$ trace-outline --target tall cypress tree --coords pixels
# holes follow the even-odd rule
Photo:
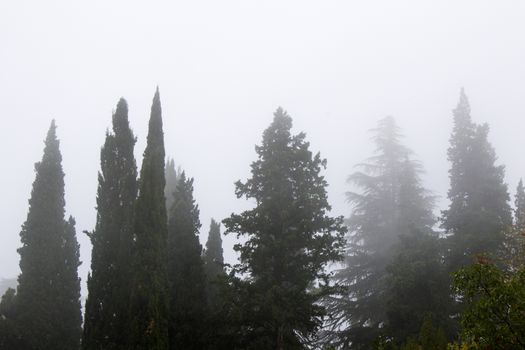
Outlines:
[[[173,203],[173,193],[175,192],[177,184],[177,177],[178,179],[177,171],[175,167],[175,163],[173,159],[168,158],[166,163],[165,174],[166,183],[165,188],[166,205],[168,217],[169,218],[170,213],[170,209]]]
[[[326,164],[319,154],[313,155],[303,133],[291,135],[292,119],[282,108],[278,108],[271,124],[263,133],[262,145],[256,147],[258,158],[251,166],[251,178],[244,183],[236,182],[236,196],[254,199],[255,208],[231,216],[223,221],[229,233],[246,236],[246,241],[235,246],[235,250],[240,253],[240,263],[236,268],[237,272],[248,276],[244,289],[246,344],[243,348],[264,349],[299,349],[314,335],[320,325],[326,310],[318,301],[335,291],[328,281],[329,274],[325,269],[327,264],[342,257],[343,239],[345,231],[342,217],[329,217],[330,208],[326,191],[327,183],[321,173]]]
[[[340,343],[343,347],[362,348],[369,348],[371,344],[382,332],[382,328],[388,324],[387,303],[390,297],[389,272],[387,268],[397,254],[401,235],[418,234],[430,235],[434,221],[432,212],[433,199],[421,185],[420,174],[422,170],[420,165],[412,159],[412,152],[401,143],[401,134],[392,116],[379,121],[377,128],[372,130],[376,147],[375,155],[359,166],[360,170],[349,176],[348,181],[362,191],[347,193],[348,199],[353,206],[353,211],[347,222],[349,228],[348,243],[345,268],[341,269],[335,277],[347,285],[349,294],[343,298],[333,300],[332,306],[338,311],[338,317],[334,318],[336,327],[344,330],[338,334]]]
[[[187,179],[183,171],[178,180],[176,189],[173,195],[173,203],[170,209],[170,218],[168,228],[168,276],[170,288],[170,319],[169,336],[171,349],[203,349],[206,315],[206,280],[203,263],[201,256],[202,250],[198,237],[200,227],[199,210],[193,196],[193,179]]]
[[[133,152],[136,140],[129,125],[127,102],[120,98],[112,118],[113,133],[107,133],[105,142],[101,151],[101,170],[98,175],[97,218],[95,231],[89,234],[92,245],[91,273],[88,277],[88,297],[86,303],[84,330],[82,344],[83,350],[116,349],[127,349],[128,312],[132,272],[130,264],[132,255],[133,233],[133,213],[137,192],[137,169]]]
[[[35,165],[36,175],[29,203],[29,213],[20,233],[22,245],[19,249],[21,274],[19,275],[16,299],[16,321],[19,325],[27,349],[42,349],[75,350],[79,348],[81,332],[80,285],[77,269],[80,264],[78,248],[73,219],[64,221],[64,175],[61,163],[62,159],[56,134],[56,127],[53,121],[46,137],[43,159]]]
[[[220,228],[220,224],[212,218],[211,220],[209,232],[205,250],[203,256],[207,278],[210,283],[210,288],[208,289],[213,289],[213,283],[220,275],[224,274],[224,263],[222,243]]]
[[[469,101],[462,89],[459,102],[453,112],[454,118],[454,125],[448,151],[448,158],[451,163],[449,174],[450,180],[450,188],[448,192],[450,203],[449,208],[443,212],[442,226],[449,235],[448,240],[449,244],[447,258],[449,269],[454,271],[473,262],[474,255],[482,253],[497,256],[503,248],[505,236],[512,224],[511,211],[507,186],[504,182],[504,167],[496,165],[496,157],[495,152],[488,140],[488,125],[476,125],[471,118]]]
[[[131,296],[131,329],[129,349],[163,350],[168,348],[168,314],[167,247],[167,217],[164,194],[165,186],[164,160],[165,155],[160,98],[158,87],[153,100],[149,125],[149,129],[140,176],[138,197],[135,208],[134,233],[133,282]]]
[[[516,270],[525,266],[525,190],[522,179],[520,179],[516,191],[514,205],[515,203],[514,212],[514,224],[512,232],[508,237],[507,243],[510,253],[510,267]]]

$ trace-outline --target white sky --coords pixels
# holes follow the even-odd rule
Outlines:
[[[254,145],[260,142],[262,132],[272,120],[272,113],[280,104],[294,117],[294,132],[305,131],[313,149],[328,159],[327,180],[334,215],[348,215],[350,210],[343,193],[349,189],[345,181],[353,166],[371,154],[372,147],[367,132],[379,118],[392,114],[404,131],[406,144],[413,149],[427,170],[425,185],[439,195],[444,206],[448,182],[446,151],[451,128],[452,114],[462,85],[469,96],[475,121],[490,123],[490,136],[501,163],[505,164],[511,193],[525,170],[525,158],[522,154],[524,129],[525,39],[525,2],[508,0],[318,1],[231,0],[215,1],[49,1],[5,0],[0,2],[0,156],[3,164],[0,173],[0,278],[17,276],[20,226],[26,218],[34,165],[42,157],[43,141],[51,119],[56,118],[66,174],[67,213],[75,216],[83,263],[80,272],[84,284],[89,265],[91,245],[82,231],[94,228],[99,151],[111,121],[111,113],[121,95],[129,101],[131,126],[138,137],[136,156],[140,165],[151,103],[156,84],[160,86],[167,152],[195,179],[195,195],[201,210],[202,233],[200,242],[205,243],[210,218],[222,219],[249,206],[246,201],[235,199],[233,182],[249,177],[249,165],[255,158]],[[233,237],[225,238],[226,260],[233,262]]]

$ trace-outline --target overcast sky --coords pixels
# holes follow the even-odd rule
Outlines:
[[[34,178],[34,163],[41,159],[45,134],[53,117],[57,122],[65,172],[67,213],[76,217],[82,264],[80,273],[84,285],[89,266],[91,246],[83,231],[93,229],[95,221],[95,200],[100,150],[116,104],[121,95],[128,100],[132,128],[137,136],[136,157],[140,166],[152,97],[159,84],[163,110],[166,152],[195,179],[195,196],[200,206],[202,227],[201,244],[205,242],[211,216],[220,220],[251,205],[244,200],[235,199],[233,182],[249,177],[249,165],[256,157],[254,149],[278,105],[284,107],[294,119],[294,132],[305,131],[313,149],[329,160],[326,175],[334,215],[347,215],[351,212],[343,193],[350,189],[345,181],[356,163],[371,155],[372,148],[367,131],[381,118],[392,114],[403,130],[406,145],[413,149],[426,168],[425,185],[441,198],[439,205],[445,207],[448,182],[446,152],[452,124],[452,113],[463,86],[470,99],[474,121],[490,123],[490,137],[501,163],[506,165],[506,179],[512,194],[520,177],[525,175],[524,138],[525,128],[525,2],[520,0],[360,1],[223,0],[203,1],[47,1],[5,0],[0,2],[0,157],[2,165],[0,173],[0,277],[15,277],[18,273],[19,230],[27,215],[29,194]],[[233,263],[233,237],[225,238],[225,258]]]

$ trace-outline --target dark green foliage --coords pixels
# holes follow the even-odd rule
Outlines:
[[[461,316],[462,334],[465,339],[479,344],[481,348],[509,350],[525,348],[525,269],[522,268],[516,272],[511,273],[503,271],[488,261],[486,257],[480,256],[476,264],[466,267],[454,274],[454,290],[462,299],[466,307]]]
[[[236,245],[234,249],[240,254],[240,263],[235,267],[236,272],[247,277],[245,281],[237,281],[239,303],[242,307],[243,326],[239,328],[239,337],[245,341],[243,348],[254,349],[300,349],[316,333],[327,310],[317,302],[335,291],[329,283],[329,275],[324,268],[329,262],[341,259],[345,229],[341,217],[328,217],[329,207],[326,191],[327,183],[321,173],[326,164],[319,154],[313,155],[303,133],[291,135],[292,120],[281,107],[275,113],[273,123],[264,131],[262,145],[255,148],[259,158],[251,165],[252,177],[245,182],[236,182],[236,196],[254,200],[256,207],[223,220],[228,232],[247,237],[245,242]]]
[[[59,142],[56,137],[56,127],[53,121],[47,135],[42,161],[35,165],[36,175],[29,203],[29,213],[20,233],[22,246],[19,250],[21,272],[15,300],[16,312],[14,319],[25,343],[17,349],[40,349],[75,350],[79,348],[81,332],[80,281],[77,274],[77,269],[80,264],[73,219],[64,220],[64,175],[61,164],[62,159],[59,148]]]
[[[136,140],[129,126],[127,102],[121,98],[112,119],[113,133],[107,133],[105,142],[101,152],[101,170],[98,176],[97,211],[97,221],[95,231],[89,234],[92,245],[91,273],[88,277],[88,296],[86,304],[84,330],[82,342],[82,349],[128,349],[127,342],[129,323],[128,313],[132,274],[131,265],[133,238],[133,213],[137,192],[137,172],[135,159],[133,153]]]
[[[222,243],[221,235],[220,230],[220,224],[212,218],[210,225],[209,233],[206,245],[206,249],[204,253],[204,262],[205,260],[207,274],[210,279],[212,279],[217,276],[224,273],[224,263]]]
[[[20,331],[20,327],[16,320],[17,311],[16,308],[16,292],[13,288],[9,288],[2,297],[0,303],[0,349],[26,349],[27,345],[23,343],[22,333]]]
[[[208,294],[210,306],[216,303],[214,299],[217,292],[213,289],[216,289],[216,285],[221,276],[224,275],[224,264],[222,242],[220,230],[220,224],[212,218],[211,220],[209,233],[203,258],[205,270],[208,281]]]
[[[134,239],[133,276],[131,298],[131,329],[129,349],[137,349],[160,350],[168,348],[168,298],[167,263],[167,217],[164,194],[165,186],[164,160],[165,156],[160,98],[158,88],[153,99],[146,146],[140,175],[139,190],[135,208],[134,233]]]
[[[510,257],[511,259],[510,264],[512,268],[520,268],[525,266],[525,191],[522,179],[520,179],[516,192],[515,197],[514,222],[514,226],[508,241],[508,245],[510,248]]]
[[[399,236],[411,233],[422,236],[431,234],[434,218],[432,213],[433,199],[421,185],[419,175],[421,171],[420,165],[411,159],[411,151],[401,144],[399,129],[391,116],[379,121],[377,128],[373,130],[376,147],[376,154],[364,163],[358,165],[361,170],[350,175],[348,181],[360,189],[360,192],[348,192],[348,200],[353,206],[353,211],[347,222],[350,230],[346,260],[346,267],[338,272],[337,279],[349,286],[349,293],[345,298],[333,300],[331,304],[338,312],[338,317],[334,319],[335,327],[347,326],[339,335],[339,345],[358,349],[370,347],[372,342],[385,330],[381,329],[387,324],[387,301],[396,297],[389,295],[389,273],[387,267],[398,253]],[[415,313],[418,306],[406,299],[404,307],[406,313]],[[399,285],[395,288],[413,289],[413,286]],[[395,275],[400,272],[396,267],[389,272]],[[401,275],[391,277],[398,280],[405,278]],[[436,258],[430,257],[430,265]],[[428,238],[421,237],[422,242]]]
[[[173,195],[173,203],[170,209],[170,218],[168,228],[168,274],[170,297],[169,339],[170,349],[204,349],[204,335],[206,324],[206,307],[207,303],[206,290],[206,279],[203,262],[201,257],[202,249],[198,237],[200,227],[199,210],[193,197],[193,179],[187,179],[183,171],[178,180],[176,189]]]
[[[168,213],[168,219],[170,214],[170,209],[173,203],[173,193],[175,192],[177,184],[178,174],[176,169],[175,164],[173,159],[168,158],[166,163],[165,174],[166,183],[165,188],[166,206]]]
[[[495,166],[496,158],[495,151],[488,141],[488,125],[477,125],[471,121],[469,101],[462,89],[459,103],[454,112],[454,126],[448,151],[448,158],[451,163],[450,175],[450,188],[448,192],[450,203],[449,208],[443,212],[443,227],[449,235],[449,250],[447,256],[447,261],[450,271],[454,271],[461,267],[471,263],[474,256],[479,253],[486,253],[494,256],[501,253],[506,233],[510,229],[512,222],[508,191],[504,179],[504,166]]]
[[[416,338],[422,326],[427,322],[433,322],[441,328],[446,329],[449,336],[453,336],[454,327],[449,316],[451,303],[449,285],[449,279],[443,267],[440,245],[440,241],[436,237],[419,232],[414,232],[409,234],[400,236],[400,242],[397,249],[397,253],[392,262],[387,268],[389,275],[387,282],[388,283],[386,312],[388,317],[388,333],[394,338],[397,343],[402,343],[411,338]]]

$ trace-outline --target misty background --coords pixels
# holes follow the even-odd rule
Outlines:
[[[424,185],[439,196],[439,209],[445,208],[449,165],[445,156],[452,125],[452,110],[458,101],[460,88],[464,87],[471,102],[473,121],[490,123],[490,138],[501,164],[506,165],[506,180],[512,195],[520,177],[525,175],[525,159],[522,154],[525,125],[525,40],[525,3],[520,1],[255,1],[80,1],[0,1],[0,158],[3,164],[0,173],[0,279],[19,275],[19,230],[26,218],[35,162],[42,158],[43,141],[52,118],[56,119],[66,175],[66,212],[76,218],[82,265],[79,269],[83,290],[90,265],[91,244],[83,231],[94,229],[96,192],[101,148],[117,101],[122,96],[128,100],[130,123],[138,139],[135,151],[139,169],[145,142],[151,103],[156,85],[160,87],[167,154],[195,180],[195,196],[201,211],[201,244],[206,241],[210,217],[220,220],[251,205],[246,200],[235,198],[233,182],[249,177],[249,164],[256,159],[254,145],[260,143],[262,132],[270,123],[276,108],[281,105],[294,118],[294,133],[305,131],[313,149],[329,160],[325,173],[334,214],[348,216],[352,208],[345,202],[346,179],[357,164],[373,153],[369,131],[380,117],[394,115],[404,134],[406,146],[413,149],[426,170]],[[224,243],[225,261],[235,263],[234,236],[226,236]]]

